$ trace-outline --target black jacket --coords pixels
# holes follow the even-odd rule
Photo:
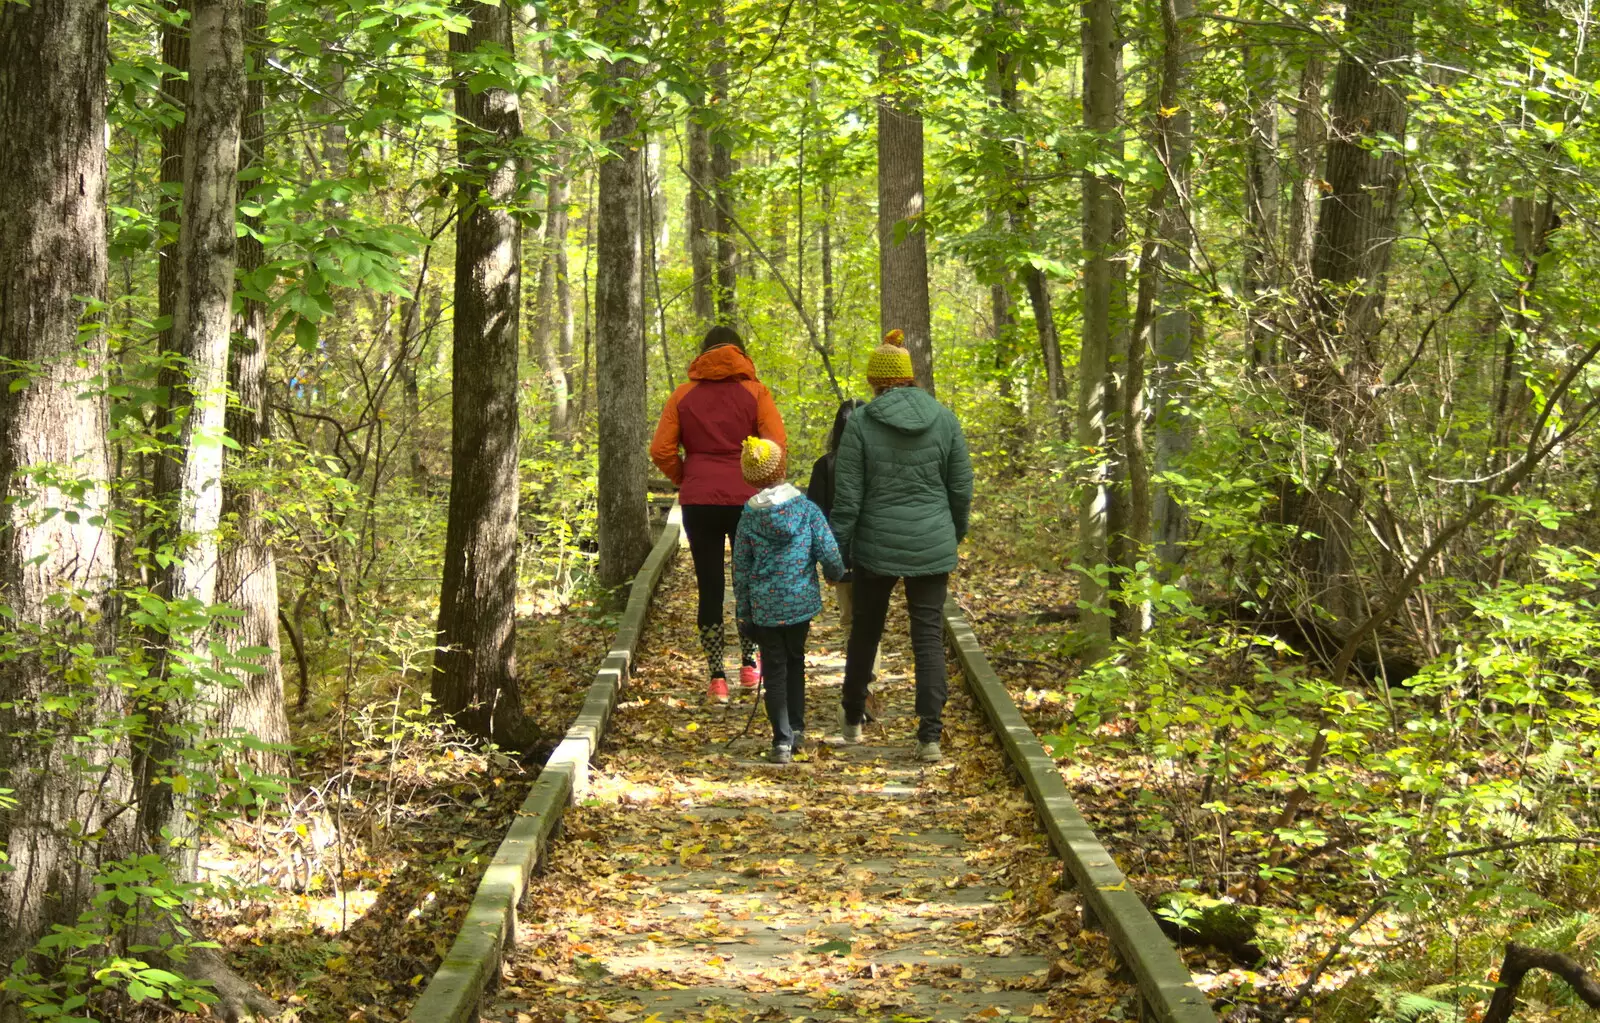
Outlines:
[[[831,517],[835,491],[834,476],[835,454],[831,452],[824,455],[814,463],[806,493],[807,498],[821,509],[825,516]]]

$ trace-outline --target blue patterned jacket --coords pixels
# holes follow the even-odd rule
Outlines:
[[[785,482],[760,492],[747,503],[739,523],[734,547],[733,574],[738,620],[761,626],[784,626],[808,621],[820,613],[823,605],[815,567],[820,563],[829,580],[840,579],[846,570],[824,513],[795,487]]]

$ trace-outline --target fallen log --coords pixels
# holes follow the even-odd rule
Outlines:
[[[1527,973],[1533,969],[1542,969],[1561,977],[1587,1005],[1593,1008],[1600,1008],[1600,982],[1590,975],[1578,961],[1562,953],[1508,943],[1499,975],[1499,982],[1482,1023],[1508,1023],[1514,1010],[1517,992]]]

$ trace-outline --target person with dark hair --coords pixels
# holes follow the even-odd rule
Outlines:
[[[869,359],[866,376],[877,397],[845,424],[835,463],[835,488],[831,524],[847,564],[853,568],[853,619],[844,680],[845,742],[859,742],[872,670],[894,586],[903,579],[915,665],[918,759],[928,764],[941,760],[942,711],[947,697],[942,611],[950,572],[957,566],[957,547],[966,534],[973,491],[973,473],[965,437],[955,415],[915,384],[910,357],[899,331],[891,331]]]
[[[724,661],[725,553],[735,538],[744,505],[757,491],[745,482],[739,459],[744,439],[754,435],[787,448],[785,427],[769,391],[760,381],[735,329],[718,325],[706,333],[699,356],[689,365],[688,381],[675,390],[664,407],[650,449],[652,461],[679,490],[683,526],[689,542],[698,588],[697,626],[709,673],[708,699],[724,704],[730,698]],[[740,685],[753,690],[760,681],[755,639],[740,631]]]
[[[831,520],[835,489],[835,464],[841,438],[852,413],[868,404],[860,399],[853,398],[842,401],[836,412],[830,436],[828,451],[814,463],[805,495]],[[848,649],[852,615],[852,583],[848,573],[834,587],[840,618],[842,648]]]

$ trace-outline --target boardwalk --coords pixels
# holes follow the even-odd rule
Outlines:
[[[685,1021],[867,1018],[913,1020],[1093,1020],[1133,1018],[1131,987],[1114,978],[1115,962],[1103,937],[1078,932],[1075,899],[1058,891],[1059,866],[1036,830],[1031,809],[958,682],[953,679],[942,765],[927,767],[913,763],[914,727],[904,618],[892,619],[880,678],[883,724],[868,727],[865,745],[841,746],[835,716],[842,665],[831,604],[812,632],[809,734],[824,739],[791,765],[767,765],[758,758],[770,739],[762,713],[742,739],[751,697],[738,691],[728,709],[705,706],[693,618],[693,584],[686,557],[663,583],[630,689],[615,718],[588,799],[567,816],[563,835],[525,901],[518,943],[486,1021]]]

